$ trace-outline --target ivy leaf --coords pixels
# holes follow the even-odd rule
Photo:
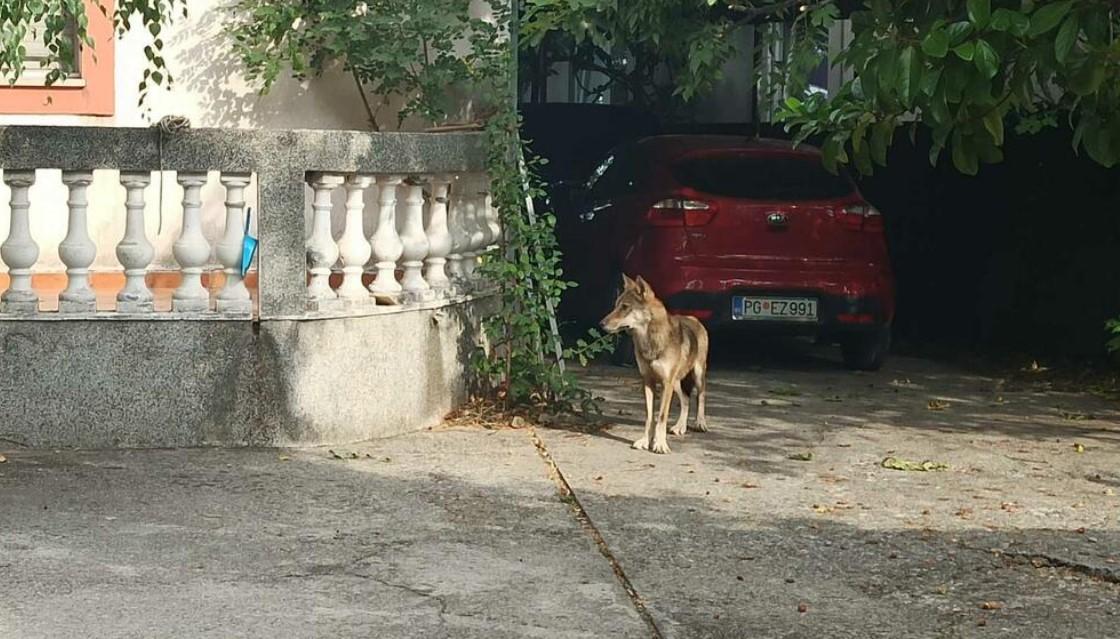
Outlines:
[[[872,134],[870,140],[871,153],[875,162],[881,165],[885,166],[887,162],[887,153],[893,136],[894,124],[891,120],[886,120],[876,124],[872,129]]]
[[[950,39],[950,46],[957,46],[967,38],[973,32],[973,27],[969,22],[961,21],[948,26],[946,30]]]
[[[1106,73],[1106,69],[1104,65],[1098,61],[1091,60],[1087,60],[1075,71],[1070,78],[1069,85],[1071,90],[1079,96],[1087,96],[1096,93],[1105,79]]]
[[[1030,17],[1030,25],[1026,35],[1033,37],[1040,35],[1049,31],[1056,27],[1069,11],[1072,5],[1071,1],[1067,0],[1050,4],[1046,4],[1038,8]]]
[[[957,56],[963,60],[971,62],[974,58],[975,52],[975,42],[969,41],[958,46],[953,49]]]
[[[1004,126],[1003,117],[999,109],[991,109],[983,118],[983,123],[985,128],[991,135],[993,140],[997,146],[1002,146],[1004,139]]]
[[[967,10],[970,21],[979,29],[985,28],[988,24],[991,18],[991,7],[990,0],[967,0]]]
[[[900,64],[899,90],[900,96],[904,104],[908,106],[912,103],[915,88],[918,87],[920,80],[921,63],[920,58],[916,53],[913,46],[906,48],[902,53],[899,60]]]
[[[1071,14],[1064,22],[1056,37],[1055,44],[1055,54],[1056,58],[1059,63],[1064,63],[1067,59],[1075,44],[1080,30],[1080,27],[1077,14]]]
[[[992,46],[985,40],[977,40],[975,44],[974,62],[979,70],[988,78],[992,78],[998,73],[1000,60],[998,54]]]
[[[927,55],[934,58],[944,58],[947,54],[950,42],[950,35],[943,29],[935,29],[929,33],[923,41],[921,47],[923,52]]]
[[[952,161],[957,170],[964,174],[974,176],[979,172],[978,159],[974,151],[966,145],[966,142],[958,129],[953,135],[952,148]]]

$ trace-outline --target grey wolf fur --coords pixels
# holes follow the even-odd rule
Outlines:
[[[686,433],[692,395],[698,396],[698,410],[694,428],[702,433],[708,430],[705,410],[707,365],[709,338],[706,328],[694,317],[670,315],[641,276],[634,280],[623,274],[623,289],[616,301],[614,310],[601,320],[602,328],[611,333],[626,331],[633,340],[636,361],[643,380],[646,410],[645,430],[643,436],[632,444],[634,448],[663,454],[671,452],[667,442],[666,431],[673,393],[678,397],[681,407],[679,418],[670,432],[681,437]],[[659,385],[661,389],[660,407],[655,420],[653,413],[654,392]]]

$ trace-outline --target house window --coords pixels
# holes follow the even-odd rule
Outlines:
[[[27,51],[24,71],[13,85],[5,78],[0,78],[0,114],[62,114],[108,116],[114,113],[114,32],[112,22],[112,3],[104,2],[109,15],[103,14],[96,0],[85,0],[88,23],[87,32],[94,43],[94,47],[76,46],[75,64],[72,72],[47,87],[46,80],[52,69],[47,63],[48,52],[42,41],[40,29],[30,29],[24,43]]]

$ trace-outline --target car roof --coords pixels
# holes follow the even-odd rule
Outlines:
[[[643,138],[635,142],[633,148],[646,154],[664,156],[677,156],[709,150],[737,150],[745,152],[779,153],[785,155],[809,157],[820,157],[820,151],[815,147],[805,144],[794,145],[791,141],[778,139],[728,135],[660,135]]]

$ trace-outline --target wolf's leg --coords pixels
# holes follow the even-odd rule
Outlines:
[[[674,390],[679,401],[680,405],[680,413],[677,421],[674,426],[670,431],[673,435],[682,436],[686,433],[691,401],[691,397],[683,392],[681,381],[678,380],[674,385]]]
[[[666,430],[673,394],[667,383],[663,383],[660,405],[655,425],[655,428],[650,450],[656,453],[666,454],[671,452],[667,442]]]
[[[698,409],[695,429],[700,432],[708,432],[708,426],[706,416],[706,372],[704,362],[698,362],[694,368],[693,372],[698,398]]]
[[[654,417],[653,412],[654,390],[653,386],[648,383],[644,383],[644,389],[646,412],[646,418],[644,428],[643,437],[633,442],[632,447],[636,449],[648,450],[653,431]]]

